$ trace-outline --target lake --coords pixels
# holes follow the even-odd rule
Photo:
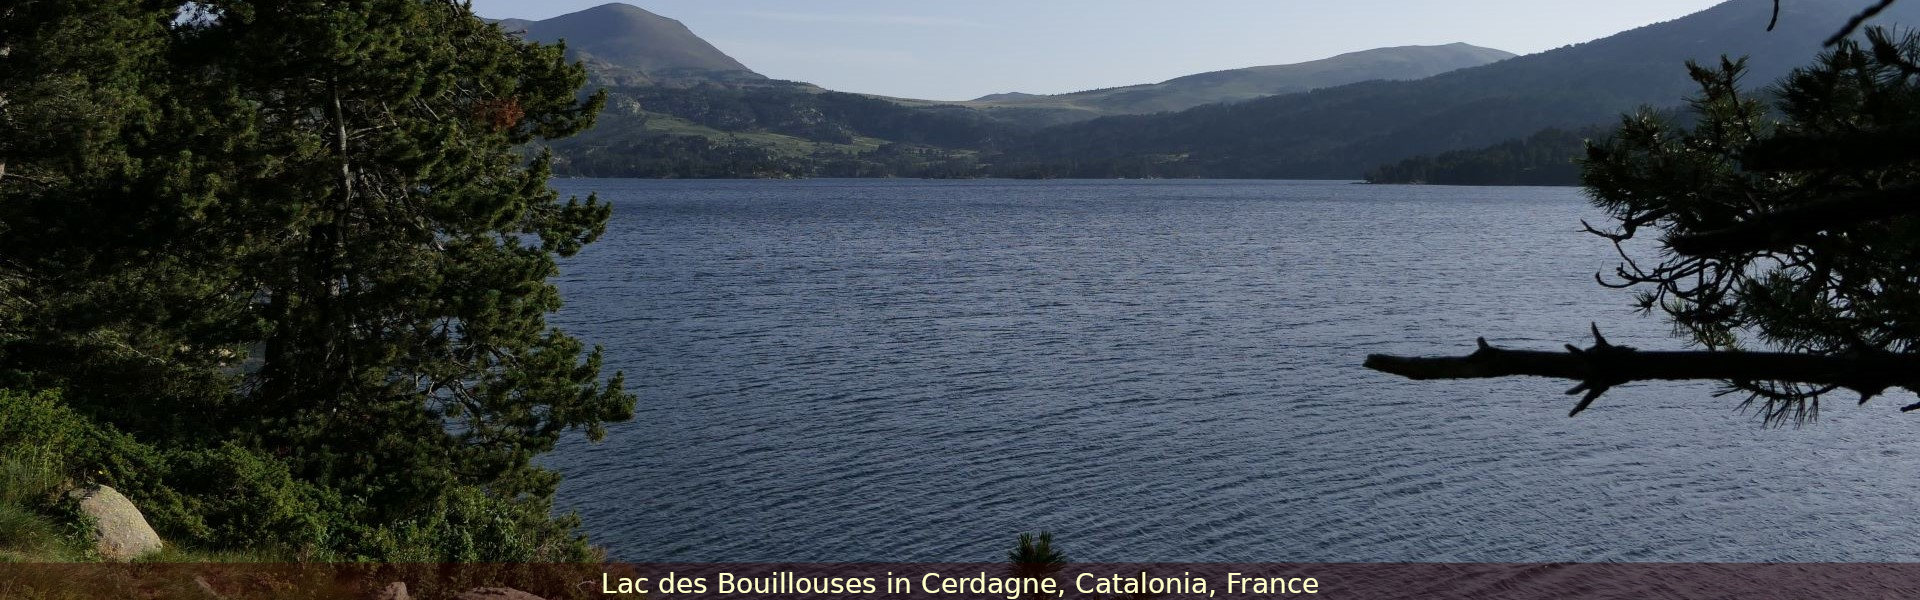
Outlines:
[[[562,192],[597,191],[616,208],[604,239],[564,264],[559,283],[569,303],[553,322],[605,350],[640,399],[636,417],[598,445],[571,438],[543,462],[565,474],[561,508],[580,512],[590,537],[623,561],[1001,561],[1019,532],[1049,530],[1074,561],[1920,561],[1920,518],[1908,503],[1920,481],[1919,416],[1897,412],[1911,397],[1897,394],[1860,407],[1836,395],[1814,425],[1768,429],[1709,384],[1639,384],[1617,389],[1571,420],[1568,382],[1535,379],[1411,382],[1361,368],[1366,353],[1466,354],[1480,335],[1497,344],[1542,349],[1586,343],[1594,320],[1615,344],[1681,349],[1662,320],[1633,313],[1630,293],[1599,287],[1592,276],[1618,263],[1608,242],[1580,232],[1580,219],[1605,222],[1578,189],[1366,186],[1340,182],[1168,181],[706,181],[556,180]]]

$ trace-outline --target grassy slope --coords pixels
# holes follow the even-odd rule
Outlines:
[[[704,137],[719,142],[736,140],[767,148],[782,156],[802,157],[810,155],[819,149],[848,153],[864,153],[877,149],[889,141],[865,136],[856,138],[852,144],[836,144],[819,142],[782,134],[766,132],[726,132],[661,113],[647,113],[645,122],[637,129],[644,134],[663,135],[682,135]]]

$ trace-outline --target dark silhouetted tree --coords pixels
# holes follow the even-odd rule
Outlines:
[[[1613,386],[1641,380],[1719,380],[1760,408],[1768,422],[1811,418],[1825,395],[1845,389],[1861,402],[1898,387],[1920,392],[1920,200],[1914,197],[1920,176],[1920,38],[1870,28],[1864,42],[1838,35],[1831,51],[1778,84],[1777,114],[1740,90],[1741,63],[1727,60],[1714,69],[1688,65],[1703,94],[1692,103],[1700,122],[1690,129],[1677,128],[1648,113],[1627,118],[1613,140],[1590,147],[1583,178],[1595,201],[1615,219],[1612,228],[1587,228],[1620,246],[1623,263],[1604,285],[1638,290],[1638,307],[1665,314],[1699,351],[1648,352],[1609,344],[1595,327],[1595,346],[1560,353],[1498,349],[1481,341],[1479,352],[1458,358],[1368,357],[1368,367],[1417,379],[1533,375],[1577,380],[1575,415]],[[1660,244],[1658,265],[1628,247],[1650,239]]]
[[[1007,556],[1012,568],[1012,576],[1020,578],[1047,579],[1056,578],[1068,562],[1067,555],[1053,547],[1053,535],[1049,532],[1042,532],[1037,535],[1026,533],[1020,534],[1017,545],[1008,552]],[[1045,600],[1051,596],[1037,593],[1024,596],[1031,600]]]

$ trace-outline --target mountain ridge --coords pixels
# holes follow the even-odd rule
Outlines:
[[[1458,42],[1449,44],[1392,46],[1355,51],[1303,62],[1228,69],[1191,74],[1153,83],[1121,86],[1061,94],[1044,95],[1015,92],[990,95],[957,104],[979,108],[1045,108],[1084,111],[1086,118],[1119,114],[1140,114],[1177,111],[1208,104],[1244,101],[1261,97],[1301,92],[1375,79],[1406,80],[1423,78],[1458,69],[1478,66],[1516,57],[1514,53]]]
[[[1751,56],[1747,87],[1762,88],[1790,70],[1811,63],[1825,38],[1858,12],[1861,0],[1804,0],[1783,4],[1777,31],[1767,32],[1772,0],[1731,0],[1684,17],[1557,49],[1461,68],[1416,80],[1372,79],[1302,92],[1207,104],[1181,111],[1083,117],[1087,110],[1043,106],[1054,98],[1009,92],[966,102],[939,102],[837,92],[802,83],[756,79],[702,80],[686,85],[647,80],[601,83],[612,95],[599,127],[580,137],[555,143],[559,173],[579,175],[657,177],[929,176],[934,177],[1170,177],[1359,179],[1367,170],[1417,156],[1485,148],[1555,128],[1570,131],[1613,123],[1639,106],[1672,109],[1697,90],[1683,64],[1689,59],[1717,62],[1722,53]],[[1920,2],[1897,3],[1871,24],[1920,23]],[[1203,83],[1233,70],[1168,79]],[[1429,48],[1472,49],[1462,43]]]
[[[1482,147],[1556,127],[1571,129],[1613,121],[1638,106],[1672,107],[1698,89],[1687,76],[1684,61],[1716,62],[1722,54],[1749,56],[1748,84],[1762,86],[1813,60],[1824,40],[1864,6],[1856,0],[1805,0],[1783,4],[1777,29],[1768,33],[1772,0],[1731,0],[1693,14],[1587,42],[1413,81],[1373,81],[1160,115],[1114,116],[1046,129],[1009,151],[1001,161],[1027,164],[1029,172],[1058,177],[1105,176],[1116,171],[1131,176],[1356,179],[1371,167],[1419,155]],[[1920,3],[1896,3],[1869,24],[1920,23]]]
[[[655,84],[668,85],[686,85],[710,82],[743,83],[762,81],[767,79],[717,48],[679,21],[625,3],[610,3],[544,20],[502,19],[495,22],[509,31],[522,31],[526,39],[546,43],[566,41],[570,59],[585,62],[598,81],[623,85]]]

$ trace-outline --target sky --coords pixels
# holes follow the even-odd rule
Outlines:
[[[1463,42],[1527,55],[1702,11],[1719,0],[1044,0],[624,0],[682,23],[723,51],[768,77],[808,82],[842,91],[936,100],[961,100],[1002,92],[1060,93],[1159,81],[1206,71],[1307,61],[1369,48]],[[609,0],[472,0],[476,12],[485,17],[543,19],[603,4]]]

